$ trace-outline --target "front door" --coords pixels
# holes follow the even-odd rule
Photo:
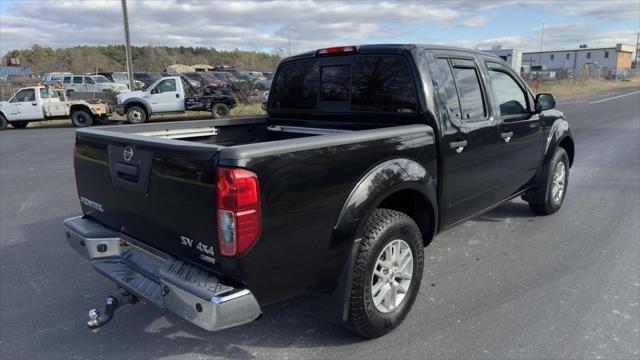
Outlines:
[[[487,65],[490,87],[494,98],[497,115],[500,119],[500,143],[501,153],[498,170],[501,185],[499,193],[499,200],[510,197],[526,187],[535,174],[543,156],[544,138],[544,129],[539,115],[533,111],[533,98],[519,79],[510,69],[503,65],[488,61]]]
[[[11,102],[16,105],[17,113],[16,120],[35,120],[42,119],[42,110],[37,101],[36,97],[35,88],[27,88],[19,91],[14,97]]]
[[[441,57],[436,59],[436,64],[439,74],[434,78],[438,84],[439,95],[446,113],[443,129],[443,151],[445,155],[444,169],[445,173],[444,209],[445,213],[444,223],[445,227],[456,223],[493,205],[495,197],[495,181],[497,177],[497,165],[499,145],[499,139],[496,121],[490,116],[486,94],[476,62],[471,58],[451,58]]]
[[[149,101],[153,110],[151,111],[160,113],[165,112],[179,112],[184,111],[184,99],[182,99],[178,90],[178,85],[175,79],[165,79],[159,82],[154,88],[150,90],[150,94]]]

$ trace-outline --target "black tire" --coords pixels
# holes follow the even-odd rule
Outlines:
[[[73,126],[78,127],[84,127],[91,126],[93,123],[93,115],[89,112],[85,110],[76,110],[71,113],[71,119]]]
[[[570,162],[566,152],[562,147],[557,147],[554,153],[543,181],[543,186],[545,186],[545,201],[541,203],[528,202],[532,211],[540,215],[549,215],[558,211],[561,207],[565,198],[568,186]],[[557,193],[558,188],[554,186],[554,175],[555,177],[562,166],[564,169],[562,181],[562,190],[560,194]]]
[[[139,106],[132,106],[127,109],[127,121],[131,124],[140,124],[146,122],[148,116],[146,112],[146,110]]]
[[[350,330],[366,338],[375,338],[389,333],[403,321],[409,312],[415,300],[421,283],[424,259],[423,246],[420,230],[413,220],[405,214],[397,211],[385,209],[376,209],[368,219],[361,233],[362,240],[356,261],[351,285],[352,285],[349,301],[349,312],[346,327]],[[386,246],[396,240],[403,240],[411,251],[412,259],[412,275],[404,297],[396,307],[386,312],[381,311],[374,302],[374,295],[372,291],[374,271],[378,266],[377,262]],[[382,280],[377,278],[376,283]],[[381,267],[379,271],[384,271]]]
[[[212,113],[213,118],[218,119],[225,118],[229,117],[230,113],[230,109],[229,108],[226,104],[222,103],[215,103],[212,107],[211,111]]]
[[[10,122],[11,126],[16,129],[23,129],[27,127],[28,123],[28,121],[12,121],[14,122]]]
[[[8,122],[3,114],[0,114],[0,130],[6,129]]]

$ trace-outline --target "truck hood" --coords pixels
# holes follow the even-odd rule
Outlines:
[[[145,97],[147,93],[144,91],[137,90],[135,91],[129,91],[123,92],[117,95],[117,99],[118,103],[122,103],[127,100],[131,98],[141,98]]]

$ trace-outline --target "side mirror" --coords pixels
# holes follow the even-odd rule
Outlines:
[[[155,86],[152,90],[151,88],[150,94],[157,94],[158,92],[158,90]]]
[[[543,111],[548,110],[555,108],[556,103],[554,98],[552,94],[546,93],[541,93],[536,95],[535,102],[535,110],[538,114],[539,113]]]

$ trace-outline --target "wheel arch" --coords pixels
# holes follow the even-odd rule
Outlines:
[[[126,101],[123,103],[124,107],[125,115],[128,110],[133,106],[138,106],[140,107],[146,112],[147,118],[152,114],[151,108],[149,104],[143,100],[138,98],[134,98]]]
[[[73,112],[83,110],[83,111],[87,111],[92,117],[93,115],[93,113],[89,107],[83,104],[74,104],[69,107],[70,112],[70,115],[74,114],[73,113]]]
[[[557,146],[562,148],[566,151],[569,158],[570,167],[571,165],[572,167],[574,161],[575,151],[575,145],[573,139],[569,136],[565,136],[558,144]]]

